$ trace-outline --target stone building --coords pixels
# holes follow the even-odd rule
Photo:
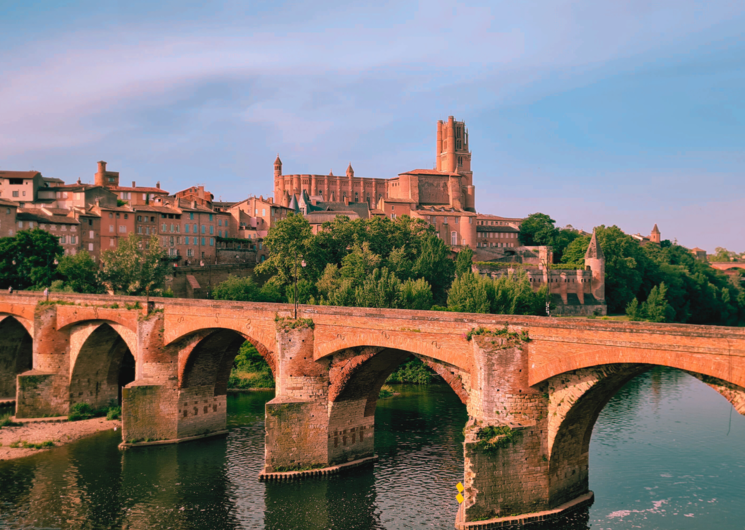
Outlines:
[[[605,258],[594,231],[584,259],[584,269],[551,268],[552,254],[550,247],[518,247],[516,250],[520,259],[512,263],[507,262],[491,263],[477,263],[473,265],[474,273],[493,278],[515,273],[524,270],[535,292],[547,285],[554,315],[577,316],[607,315],[607,308],[605,297]]]

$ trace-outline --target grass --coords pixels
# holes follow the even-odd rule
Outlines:
[[[68,417],[68,421],[77,421],[84,420],[96,417],[106,417],[108,420],[119,419],[121,415],[121,407],[113,405],[112,406],[95,409],[90,405],[86,403],[77,403],[71,407]]]
[[[46,441],[39,443],[30,443],[26,441],[17,441],[10,444],[9,443],[9,447],[14,448],[45,449],[43,448],[53,447],[54,443],[51,441]]]
[[[13,422],[11,418],[12,418],[12,413],[8,413],[1,416],[0,417],[0,428],[5,427],[13,427],[22,425],[21,423]]]

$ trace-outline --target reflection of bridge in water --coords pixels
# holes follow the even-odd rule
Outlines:
[[[309,306],[301,307],[301,325],[277,318],[292,314],[288,305],[165,299],[144,310],[144,298],[67,295],[48,305],[37,294],[0,295],[0,398],[17,394],[17,417],[67,414],[70,406],[83,401],[97,407],[122,399],[124,442],[130,447],[146,440],[167,443],[217,434],[225,431],[227,383],[234,358],[245,339],[253,343],[270,365],[277,383],[276,396],[266,407],[265,476],[295,470],[319,470],[374,456],[374,416],[378,393],[387,376],[410,354],[415,354],[443,377],[467,406],[464,483],[466,500],[459,514],[459,527],[485,527],[487,518],[552,515],[592,502],[588,486],[588,451],[594,422],[609,398],[628,381],[656,364],[685,370],[720,392],[741,413],[745,412],[745,330],[735,328],[614,322],[610,321]],[[507,324],[510,331],[527,331],[529,341],[519,334],[499,333]],[[496,333],[468,334],[480,326]],[[127,384],[120,398],[118,388]]]

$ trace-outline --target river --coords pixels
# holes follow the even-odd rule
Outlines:
[[[0,463],[0,528],[131,529],[344,529],[452,529],[457,507],[455,484],[463,477],[462,432],[467,412],[453,392],[445,385],[418,386],[396,385],[399,395],[379,402],[376,414],[376,451],[380,458],[376,464],[337,476],[292,483],[263,483],[256,480],[263,461],[263,408],[271,392],[257,392],[228,396],[230,434],[225,438],[121,452],[117,449],[120,433],[108,432],[22,460]],[[595,428],[591,444],[590,485],[597,497],[592,508],[550,528],[571,530],[674,529],[745,529],[745,422],[719,394],[683,372],[659,368],[637,378],[624,387],[605,407]]]

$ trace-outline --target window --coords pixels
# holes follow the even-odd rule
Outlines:
[[[70,243],[73,244],[77,244],[77,240],[76,236],[70,236]]]
[[[138,233],[141,234],[142,234],[142,226],[138,226]]]
[[[142,195],[142,199],[145,201],[147,201],[147,194],[143,193]]]
[[[451,244],[452,246],[456,246],[458,241],[457,234],[458,233],[454,231],[452,232],[451,233]]]
[[[119,228],[119,232],[122,233],[126,233],[126,226],[124,225],[120,225]]]
[[[88,245],[88,249],[89,251],[93,251],[94,249],[94,245],[93,243],[89,243]]]
[[[26,197],[24,196],[26,196],[26,191],[22,191],[22,196]]]
[[[190,220],[193,220],[194,218],[194,214],[192,211],[190,214]]]
[[[109,233],[113,233],[114,231],[114,225],[109,225]]]
[[[188,257],[192,257],[193,255],[193,250],[191,249],[187,249],[187,255]]]
[[[254,211],[254,215],[257,216],[258,214],[258,208],[255,208]]]
[[[115,243],[114,239],[110,239],[110,247],[112,247],[116,244]]]
[[[189,233],[190,231],[190,226],[189,224],[185,224],[185,233]]]
[[[128,214],[124,214],[124,219],[128,219]]]
[[[6,208],[6,214],[9,215],[11,214],[11,212],[10,208]]]
[[[59,238],[60,244],[66,244],[66,236],[60,236]]]
[[[201,239],[201,245],[205,245],[205,239],[203,236]]]
[[[201,228],[201,233],[204,234],[205,234],[206,230],[206,225],[202,225]]]
[[[169,242],[171,246],[174,245],[174,238],[175,237],[171,236],[170,235]]]
[[[196,222],[194,225],[193,223],[193,233],[196,234],[198,233],[198,230]]]
[[[262,216],[265,216],[266,214],[266,209],[264,208],[262,208]]]
[[[12,196],[15,197],[19,197],[19,192],[17,191],[12,191]]]
[[[162,232],[165,232],[167,228],[167,226],[164,222],[162,225]]]
[[[170,228],[170,232],[174,232],[174,225],[175,224],[171,223]]]
[[[258,245],[258,249],[261,250],[262,248],[262,242],[259,242]]]
[[[443,223],[446,224],[448,224],[448,218],[446,215],[443,219]]]
[[[116,218],[119,219],[120,217],[120,213],[117,212],[116,214]]]
[[[210,225],[210,234],[213,235],[214,235],[214,225]]]
[[[214,246],[214,238],[210,238],[210,246]]]
[[[209,221],[213,221],[213,214],[210,213],[209,216]]]
[[[176,229],[176,233],[180,233],[180,224],[176,224],[175,229]]]
[[[94,239],[95,237],[95,232],[93,231],[89,231],[89,237],[90,239]]]
[[[218,219],[218,226],[222,226],[222,219]]]
[[[23,228],[23,221],[18,221],[18,228],[21,229]]]
[[[150,218],[150,222],[153,222],[154,224],[155,220],[155,216],[151,216]]]
[[[137,216],[137,221],[140,222],[142,221],[142,216],[137,215],[139,216]]]
[[[189,236],[185,236],[184,240],[186,245],[189,245]]]
[[[109,212],[108,216],[109,218],[113,218],[113,213],[111,212]]]
[[[222,237],[222,230],[218,230],[218,236],[221,237]]]

